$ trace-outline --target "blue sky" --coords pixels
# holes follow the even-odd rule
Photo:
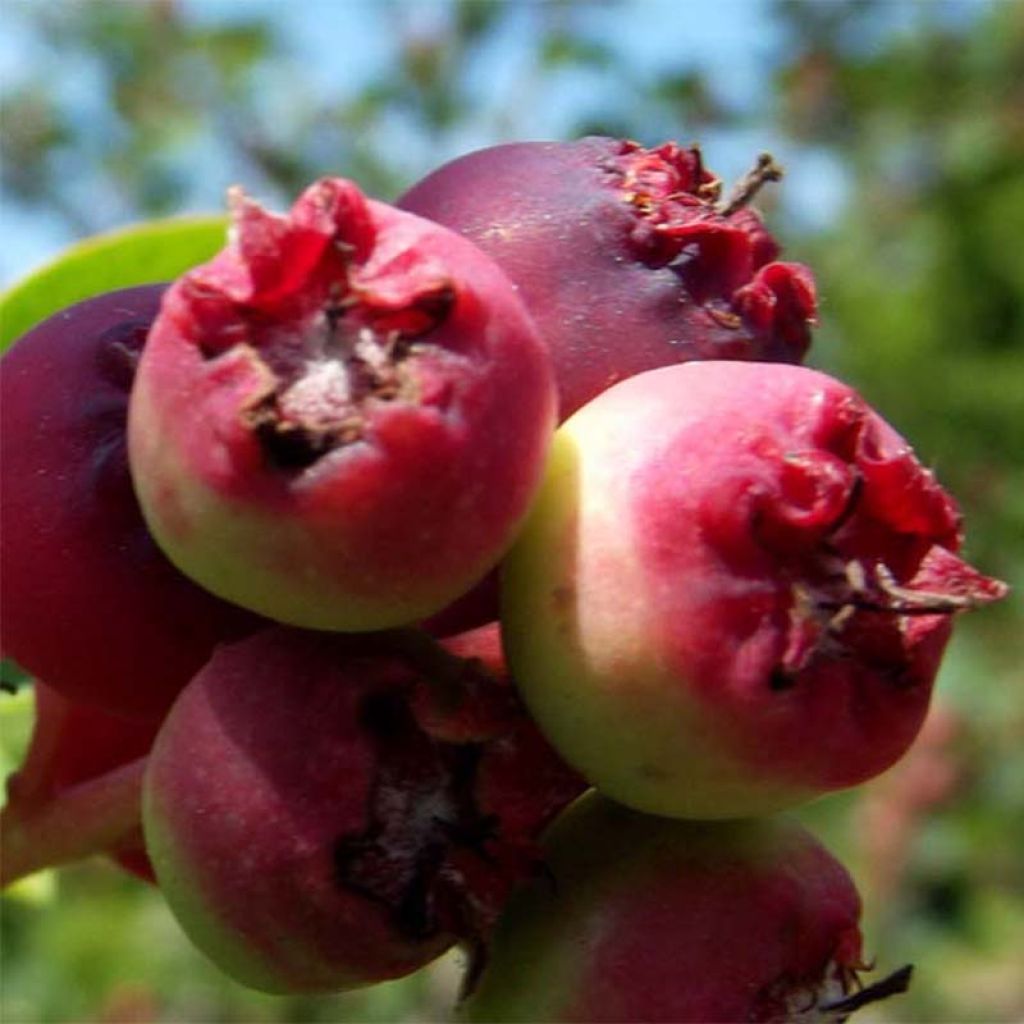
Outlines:
[[[733,108],[755,110],[762,104],[775,53],[782,41],[767,0],[635,0],[622,3],[592,3],[586,11],[587,35],[609,45],[637,77],[668,70],[697,69],[706,73],[714,94]],[[386,3],[375,0],[183,0],[183,6],[197,21],[222,22],[262,15],[278,27],[287,42],[292,66],[325,97],[352,92],[393,60],[397,43]],[[797,152],[790,141],[772,134],[770,119],[764,118],[743,129],[707,134],[701,138],[710,165],[728,182],[743,174],[758,151],[769,149],[790,171],[781,193],[782,213],[809,227],[825,227],[841,207],[845,193],[845,175],[829,153],[804,148]],[[95,70],[88,61],[57,66],[53,51],[31,29],[26,14],[42,0],[5,0],[5,31],[0,37],[0,91],[12,88],[35,71],[50,71],[64,102],[84,120],[96,115],[105,100]],[[475,89],[493,112],[523,100],[519,91],[530,53],[529,40],[539,8],[536,2],[515,3],[515,17],[470,71]],[[5,200],[0,211],[5,244],[0,261],[0,287],[55,255],[72,237],[58,217]],[[564,138],[575,115],[600,84],[586,73],[560,75],[553,91],[531,99],[527,118],[516,121],[527,138]],[[472,123],[444,149],[425,149],[432,141],[409,135],[399,123],[393,130],[409,154],[410,166],[426,168],[490,140]],[[197,170],[188,209],[218,210],[233,171],[208,152]],[[875,25],[878,33],[912,29],[922,4],[903,0],[883,4]],[[400,5],[402,16],[425,32],[448,9],[445,0],[408,0]],[[939,9],[948,17],[967,17],[980,6],[971,0],[928,0],[932,14]],[[274,82],[263,84],[268,104],[274,103]],[[69,188],[88,188],[86,180],[69,183]],[[103,196],[94,199],[102,209]]]

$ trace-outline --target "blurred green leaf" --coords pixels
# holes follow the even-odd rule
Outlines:
[[[123,287],[169,280],[210,257],[224,244],[226,217],[218,215],[153,221],[89,238],[71,247],[56,259],[14,285],[0,299],[0,350],[50,315],[85,298]]]
[[[600,43],[566,32],[550,32],[544,39],[540,51],[540,61],[548,68],[570,65],[591,67],[600,70],[608,68],[615,61],[615,55],[610,48]]]
[[[0,694],[0,779],[4,779],[20,765],[27,748],[34,720],[34,700],[31,687],[24,686],[15,694]]]

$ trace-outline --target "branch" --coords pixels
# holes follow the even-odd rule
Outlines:
[[[143,757],[87,782],[72,787],[40,805],[27,807],[17,799],[16,790],[0,813],[0,888],[41,869],[69,863],[109,850],[139,827],[141,820],[141,795],[142,779],[147,759]]]

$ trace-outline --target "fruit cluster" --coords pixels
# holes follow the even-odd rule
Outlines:
[[[100,851],[157,885],[193,942],[238,981],[269,992],[334,991],[410,974],[456,944],[470,951],[462,1012],[474,1020],[668,1021],[837,1019],[906,983],[906,971],[865,989],[857,891],[843,867],[803,829],[773,813],[877,775],[902,757],[920,728],[954,614],[1005,592],[958,557],[962,528],[956,506],[902,438],[847,385],[799,364],[810,343],[817,298],[809,269],[786,261],[749,201],[779,170],[767,158],[727,197],[696,149],[591,138],[572,143],[517,143],[473,153],[435,171],[392,206],[368,198],[350,180],[318,180],[282,216],[233,191],[227,247],[177,280],[95,296],[37,325],[3,358],[3,650],[38,680],[35,734],[4,811],[5,879]]]

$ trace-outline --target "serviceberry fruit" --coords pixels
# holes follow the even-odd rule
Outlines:
[[[955,613],[1001,597],[1007,588],[960,560],[961,518],[953,501],[898,434],[849,387],[817,371],[788,365],[711,361],[661,368],[620,383],[584,407],[558,430],[545,484],[525,530],[503,565],[502,622],[511,670],[541,728],[565,758],[606,794],[644,811],[689,817],[723,818],[770,812],[870,778],[893,764],[910,745],[922,722]]]
[[[800,361],[809,345],[817,301],[812,275],[806,266],[778,261],[779,247],[748,203],[762,183],[779,175],[779,168],[767,157],[724,202],[719,179],[706,170],[699,148],[667,143],[647,150],[633,141],[591,136],[574,142],[515,142],[464,155],[432,172],[398,199],[398,206],[457,230],[494,259],[514,282],[551,350],[558,384],[561,420],[616,381],[659,366],[697,359]]]
[[[539,868],[534,840],[550,819],[580,793],[585,784],[547,746],[517,702],[513,688],[485,668],[498,648],[493,634],[461,639],[450,654],[424,634],[352,636],[276,627],[234,645],[223,646],[183,693],[157,738],[145,779],[144,816],[146,841],[162,891],[191,940],[229,974],[252,987],[274,992],[341,990],[408,974],[459,941],[478,946],[493,924],[513,883]]]
[[[910,969],[904,969],[872,987],[862,988],[858,975],[865,969],[859,925],[860,899],[845,868],[800,825],[782,818],[725,822],[682,822],[636,813],[593,793],[582,798],[550,827],[543,844],[548,873],[516,891],[499,923],[479,980],[462,1007],[461,1019],[483,1022],[619,1022],[676,1024],[743,1021],[782,1024],[840,1021],[860,1005],[906,988]]]
[[[151,530],[176,564],[214,593],[288,624],[360,632],[403,625],[433,614],[468,590],[498,561],[518,528],[538,483],[554,422],[554,392],[549,357],[512,285],[488,258],[455,233],[365,197],[350,181],[328,178],[309,186],[286,217],[271,214],[237,192],[231,197],[234,225],[227,249],[171,286],[141,360],[129,418],[130,457],[136,488]]]

